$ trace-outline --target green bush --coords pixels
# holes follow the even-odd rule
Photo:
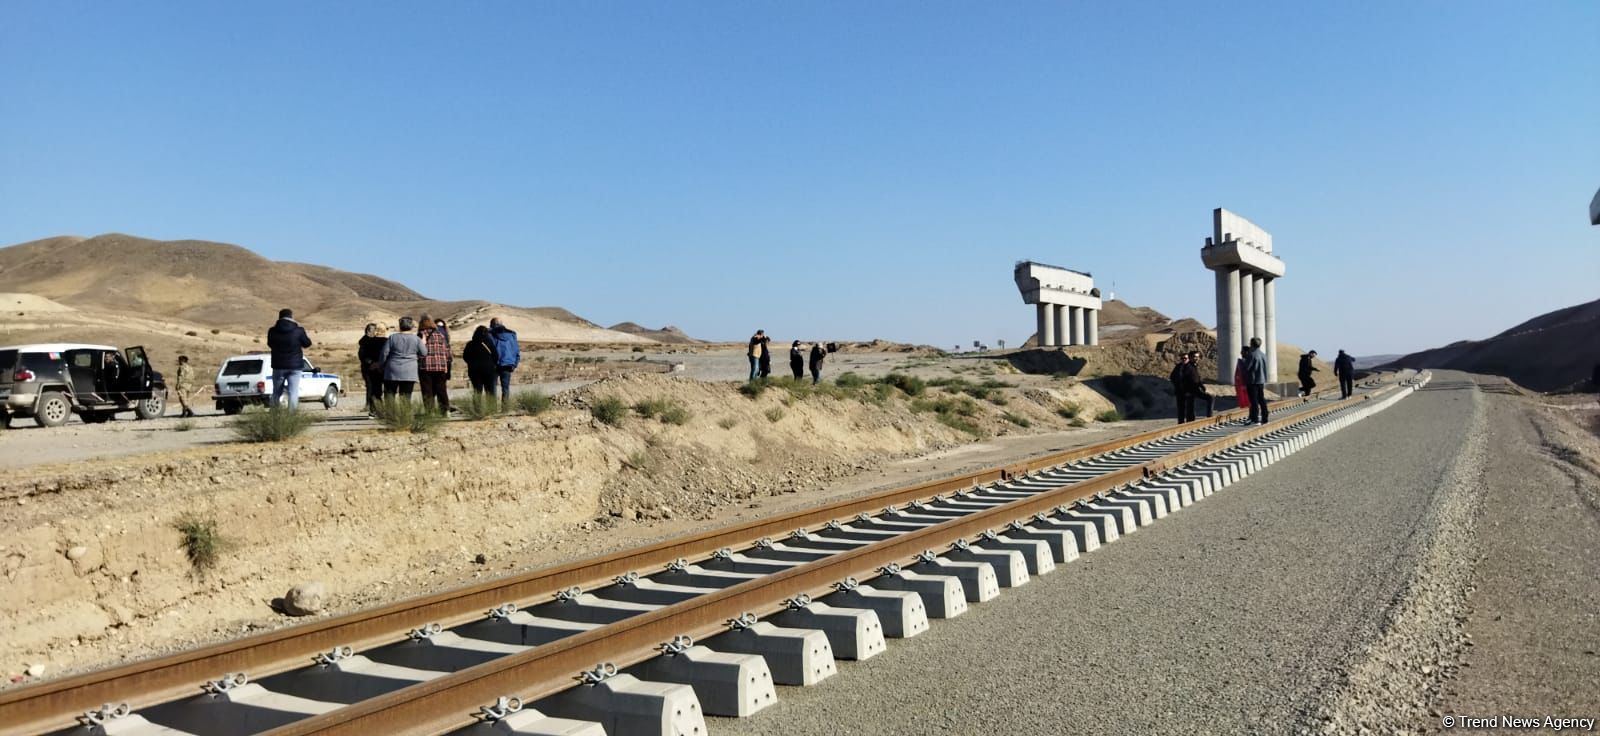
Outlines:
[[[1068,401],[1063,403],[1061,407],[1057,409],[1056,413],[1064,418],[1071,419],[1078,417],[1081,412],[1081,406],[1075,402]]]
[[[640,416],[644,418],[652,418],[672,408],[673,404],[670,400],[661,398],[654,398],[641,401],[634,404],[633,409]]]
[[[659,419],[664,423],[675,425],[683,425],[687,423],[692,415],[687,409],[681,406],[675,404],[662,411],[659,415]]]
[[[595,400],[590,409],[592,416],[602,423],[613,426],[620,425],[627,411],[627,407],[622,400],[615,397],[603,397]]]
[[[253,407],[246,410],[233,420],[231,428],[238,440],[258,443],[283,441],[298,436],[306,431],[316,420],[312,415],[283,407],[274,406],[269,408]]]
[[[918,377],[899,373],[891,373],[881,378],[880,382],[893,386],[909,396],[921,396],[927,388],[927,382]]]
[[[1114,408],[1103,411],[1096,415],[1095,420],[1098,422],[1118,422],[1123,420],[1122,415]]]
[[[552,405],[552,400],[542,392],[537,390],[528,390],[517,394],[512,398],[517,410],[529,415],[537,415],[550,409]]]
[[[738,420],[731,417],[725,417],[718,420],[716,425],[725,430],[730,430],[738,424]]]
[[[214,566],[229,543],[218,530],[217,523],[214,518],[204,518],[186,512],[174,524],[174,528],[181,534],[180,545],[191,564],[197,570],[204,571]]]
[[[492,418],[501,414],[499,403],[494,395],[486,393],[474,393],[465,401],[456,402],[454,406],[467,421],[479,421]]]
[[[755,399],[762,395],[769,386],[768,379],[757,379],[740,385],[738,389],[739,392],[749,398]]]
[[[782,419],[784,415],[783,409],[776,407],[765,410],[764,415],[770,422],[775,423]]]
[[[445,419],[435,411],[431,411],[424,405],[403,396],[387,396],[375,406],[375,419],[389,432],[428,433],[436,431]]]
[[[1087,422],[1081,417],[1075,417],[1069,422],[1069,426],[1079,428],[1087,426]]]
[[[866,386],[871,382],[867,379],[853,372],[845,372],[834,378],[834,383],[841,388],[862,388]]]
[[[937,416],[939,422],[953,428],[974,436],[982,436],[983,432],[979,427],[967,419],[957,415],[949,413],[941,413]]]
[[[1031,421],[1025,417],[1016,414],[1011,412],[1005,412],[1002,416],[1005,420],[1024,428],[1031,426]]]

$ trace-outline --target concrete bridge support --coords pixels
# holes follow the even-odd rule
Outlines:
[[[1098,312],[1102,306],[1099,289],[1095,288],[1090,274],[1028,261],[1016,263],[1014,278],[1025,302],[1036,306],[1036,334],[1039,347],[1098,345]]]
[[[1213,212],[1214,232],[1200,252],[1204,265],[1215,272],[1219,381],[1231,385],[1240,352],[1254,338],[1260,338],[1267,365],[1267,383],[1277,381],[1276,280],[1285,273],[1284,263],[1272,254],[1271,235],[1240,216],[1219,208]]]

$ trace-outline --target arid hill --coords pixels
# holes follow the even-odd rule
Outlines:
[[[527,342],[643,343],[653,341],[650,335],[608,330],[557,307],[516,307],[477,300],[435,301],[400,283],[374,275],[346,272],[318,265],[272,261],[237,245],[192,240],[158,241],[121,234],[108,234],[89,238],[69,236],[44,239],[0,249],[0,292],[36,295],[79,311],[143,317],[226,332],[257,334],[270,324],[280,307],[292,307],[303,323],[329,340],[353,340],[368,321],[391,326],[400,315],[432,314],[458,328],[473,326],[500,315]]]
[[[612,331],[644,337],[659,343],[670,344],[700,344],[704,342],[691,337],[678,328],[670,325],[657,329],[650,329],[633,322],[623,322],[607,328]]]
[[[1487,339],[1459,341],[1445,346],[1406,355],[1386,364],[1383,368],[1440,368],[1503,376],[1527,388],[1539,391],[1556,391],[1581,385],[1589,379],[1600,358],[1600,299],[1540,315]]]

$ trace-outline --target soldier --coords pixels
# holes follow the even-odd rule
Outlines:
[[[189,400],[194,388],[194,372],[187,355],[179,355],[174,389],[181,408],[180,418],[190,418],[194,416]]]

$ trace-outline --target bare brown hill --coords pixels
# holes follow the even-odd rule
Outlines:
[[[353,273],[317,265],[272,261],[240,246],[198,240],[158,241],[121,234],[108,234],[89,238],[70,236],[43,239],[0,249],[0,291],[36,295],[77,310],[104,314],[141,316],[228,332],[258,334],[283,306],[293,308],[304,324],[327,339],[354,339],[366,323],[392,324],[399,316],[428,313],[457,327],[471,327],[499,315],[527,342],[600,343],[646,343],[651,337],[605,329],[560,307],[517,307],[477,300],[435,301],[396,281],[369,274]]]
[[[1439,368],[1502,376],[1530,389],[1541,391],[1556,391],[1582,385],[1589,379],[1600,360],[1600,300],[1542,314],[1485,340],[1466,340],[1400,357],[1380,368]]]
[[[623,322],[606,328],[613,331],[645,337],[659,343],[670,344],[700,344],[704,342],[689,336],[680,329],[671,325],[656,329],[650,329],[633,322]]]

